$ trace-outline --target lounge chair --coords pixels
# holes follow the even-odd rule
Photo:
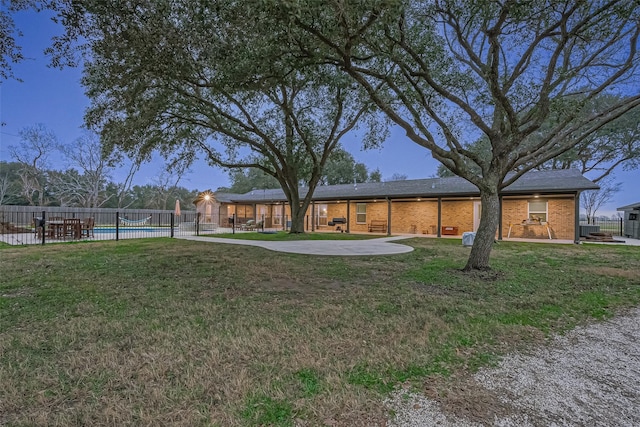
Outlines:
[[[120,217],[119,218],[121,225],[126,226],[142,226],[147,225],[151,218],[151,216],[147,216],[149,217],[143,219],[137,220],[130,220],[126,218]]]
[[[256,230],[257,226],[255,220],[251,219],[246,222],[246,223],[241,225],[241,230],[246,231],[252,231]]]

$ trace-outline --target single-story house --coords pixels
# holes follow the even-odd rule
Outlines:
[[[305,226],[309,230],[333,230],[337,227],[346,232],[376,232],[404,234],[457,235],[478,229],[482,207],[477,187],[464,179],[457,177],[448,177],[373,183],[320,186],[314,192],[311,206],[307,212]],[[587,190],[595,190],[600,188],[574,169],[527,172],[515,182],[502,190],[500,197],[501,209],[497,238],[507,237],[572,239],[579,242],[579,208],[580,192]],[[229,227],[234,220],[237,225],[252,219],[262,222],[267,229],[286,229],[290,211],[284,192],[280,189],[268,189],[239,194],[204,192],[194,201],[201,223],[214,223],[222,227]],[[300,188],[301,196],[305,194],[305,188]],[[333,219],[345,219],[341,224]]]
[[[624,231],[625,237],[640,239],[640,202],[629,205],[617,208],[618,211],[624,211]]]

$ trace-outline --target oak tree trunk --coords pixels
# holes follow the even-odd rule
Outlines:
[[[292,209],[291,226],[289,232],[293,234],[305,233],[304,221],[305,219],[305,211],[299,207],[296,210],[292,205]]]
[[[498,225],[500,210],[500,203],[497,191],[493,191],[481,190],[481,199],[482,207],[480,224],[466,265],[463,270],[465,271],[478,270],[490,270],[489,261],[490,255],[495,238]]]

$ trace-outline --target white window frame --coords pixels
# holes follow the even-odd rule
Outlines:
[[[548,222],[548,200],[544,199],[529,199],[528,202],[528,219],[532,221],[532,216],[536,216],[541,218],[541,223],[545,223]],[[537,203],[541,204],[544,203],[545,207],[544,211],[537,208],[533,210],[531,208],[532,203]]]
[[[365,203],[356,203],[356,223],[359,224],[366,224],[367,222],[367,204]]]
[[[316,226],[324,226],[328,225],[327,212],[328,214],[328,205],[326,204],[316,204]]]

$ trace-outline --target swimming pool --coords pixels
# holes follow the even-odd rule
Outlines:
[[[118,227],[118,233],[137,232],[161,232],[163,231],[170,232],[171,228],[169,227]],[[116,233],[116,227],[94,227],[94,233]]]

